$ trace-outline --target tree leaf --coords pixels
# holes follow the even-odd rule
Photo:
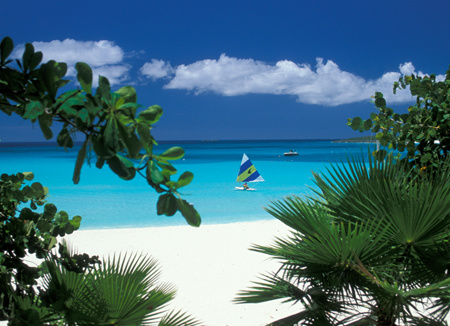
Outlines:
[[[144,122],[150,125],[154,124],[155,123],[159,120],[163,113],[163,112],[162,108],[156,105],[154,105],[139,113],[137,120],[139,122]]]
[[[367,119],[364,123],[364,130],[367,131],[371,129],[373,124],[372,125],[372,121],[371,119]]]
[[[116,93],[120,94],[121,98],[123,98],[125,102],[126,103],[133,103],[137,102],[137,96],[136,91],[133,87],[129,86],[125,86],[116,91]]]
[[[3,38],[2,42],[0,44],[0,52],[1,64],[4,64],[6,60],[11,53],[14,47],[14,46],[13,42],[11,38],[7,36],[8,37]]]
[[[161,173],[157,166],[153,161],[149,161],[147,168],[150,172],[150,177],[153,183],[158,184],[159,184],[164,181],[164,177]]]
[[[141,143],[134,132],[134,130],[124,125],[119,121],[116,122],[118,128],[119,136],[123,141],[130,157],[131,158],[137,158],[139,154],[142,147]]]
[[[30,101],[25,107],[25,112],[23,116],[24,119],[34,120],[35,119],[40,115],[44,113],[45,112],[45,108],[41,102],[37,101]]]
[[[378,107],[385,107],[386,105],[386,100],[382,97],[378,97],[377,99],[376,97],[375,104]]]
[[[51,139],[53,137],[53,133],[50,127],[52,125],[53,119],[51,115],[47,114],[42,114],[38,116],[38,120],[41,131],[42,131],[45,138],[47,140]]]
[[[99,76],[99,85],[97,88],[96,95],[98,95],[108,106],[112,106],[111,95],[111,90],[109,81],[106,77],[102,76]]]
[[[164,194],[159,196],[157,203],[157,215],[163,215],[165,211],[166,203],[167,200],[169,195],[168,194]]]
[[[358,130],[362,122],[362,119],[360,117],[356,117],[352,119],[351,124],[352,125],[350,125],[353,130]]]
[[[182,158],[184,155],[184,150],[180,147],[172,147],[164,152],[164,153],[158,156],[161,158],[167,160],[176,160]]]
[[[24,175],[24,179],[28,181],[30,181],[34,179],[34,175],[33,172],[23,172],[22,174]]]
[[[192,204],[188,203],[186,200],[182,199],[177,199],[177,207],[189,225],[197,227],[199,227],[201,223],[201,218],[199,214]]]
[[[150,127],[145,123],[139,122],[137,125],[137,131],[138,133],[143,147],[150,156],[152,154],[153,144],[153,138],[151,135],[150,131]]]
[[[169,193],[167,198],[165,202],[164,213],[167,216],[173,216],[177,211],[177,200],[175,196],[171,193]]]
[[[42,52],[38,51],[39,52],[35,52],[31,58],[30,63],[30,68],[29,66],[30,71],[36,68],[41,62],[43,58],[43,56]]]
[[[69,222],[74,228],[74,230],[78,230],[81,224],[82,217],[78,215],[74,216]]]
[[[180,188],[185,186],[189,184],[190,184],[194,177],[193,173],[186,171],[180,176],[176,184],[177,184],[177,188]]]
[[[78,153],[76,162],[73,176],[72,181],[73,179],[74,184],[78,184],[80,180],[81,169],[84,163],[86,156],[87,149],[87,145],[89,141],[89,137],[88,139],[87,137]]]
[[[92,94],[92,87],[93,75],[91,67],[87,64],[83,62],[79,62],[77,63],[76,63],[75,67],[77,71],[77,79],[79,82],[82,88],[86,93],[91,94]]]
[[[22,56],[22,60],[23,66],[24,71],[28,71],[29,68],[31,63],[32,57],[34,54],[34,46],[30,43],[26,43],[24,52]]]
[[[59,146],[66,148],[72,148],[73,146],[73,140],[71,137],[67,128],[63,128],[60,132],[57,137],[57,142]]]
[[[109,166],[113,172],[117,174],[120,178],[127,180],[130,180],[134,178],[136,174],[136,171],[134,167],[132,162],[118,155],[116,155],[112,157],[107,159],[106,161]]]

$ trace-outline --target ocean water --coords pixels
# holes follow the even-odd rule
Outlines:
[[[202,224],[214,224],[273,219],[263,208],[268,206],[272,201],[281,199],[289,195],[306,196],[313,193],[309,187],[314,187],[312,171],[326,173],[326,168],[333,162],[345,161],[348,156],[359,156],[368,154],[368,145],[356,143],[334,143],[330,140],[306,141],[228,141],[162,142],[155,151],[161,153],[166,149],[173,146],[182,146],[186,153],[183,159],[174,163],[179,172],[190,171],[194,173],[194,181],[188,186],[181,189],[184,198],[195,205],[202,218]],[[179,212],[171,217],[156,215],[157,193],[139,176],[130,181],[122,180],[112,173],[106,165],[100,170],[95,167],[95,159],[91,167],[85,164],[82,170],[80,183],[76,186],[72,182],[72,175],[78,147],[67,151],[53,144],[45,143],[34,144],[26,143],[0,143],[0,173],[12,174],[17,172],[32,171],[35,175],[34,181],[40,182],[50,190],[48,201],[55,204],[59,210],[64,210],[71,216],[78,215],[82,216],[82,229],[93,229],[181,225],[187,224]],[[250,185],[258,191],[237,191],[233,188],[238,185],[235,181],[243,153],[247,155],[266,181]],[[296,150],[300,155],[288,158],[282,154],[291,149]]]

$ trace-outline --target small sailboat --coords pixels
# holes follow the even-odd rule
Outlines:
[[[290,152],[285,152],[284,155],[287,156],[295,156],[299,155],[298,152],[297,152],[293,150],[288,151]]]
[[[256,169],[252,162],[250,160],[244,152],[243,156],[238,174],[236,181],[237,182],[242,182],[243,186],[235,187],[236,190],[248,190],[252,191],[256,190],[256,189],[248,187],[246,182],[260,182],[265,181]]]

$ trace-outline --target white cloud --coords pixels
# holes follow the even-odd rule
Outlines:
[[[76,62],[84,62],[90,65],[93,70],[94,76],[94,84],[97,83],[99,74],[108,78],[111,85],[117,84],[126,79],[131,67],[123,62],[124,56],[124,51],[113,42],[105,40],[97,41],[79,41],[71,39],[66,39],[62,41],[56,40],[49,42],[34,42],[32,43],[36,51],[41,51],[43,54],[43,62],[54,60],[60,62],[64,62],[68,64],[68,71],[67,76],[76,76],[76,71],[74,67]],[[24,44],[16,48],[13,54],[16,57],[21,57],[24,49]]]
[[[399,65],[399,71],[389,72],[374,80],[365,79],[352,73],[341,70],[335,62],[318,58],[314,68],[307,64],[299,64],[286,60],[279,61],[273,65],[252,59],[239,59],[222,54],[218,60],[210,59],[201,60],[191,64],[178,66],[174,69],[169,65],[160,60],[153,60],[140,69],[144,72],[148,68],[147,76],[154,78],[166,77],[174,71],[173,78],[164,86],[169,89],[181,89],[191,91],[197,94],[212,92],[226,96],[233,96],[249,94],[270,94],[295,96],[298,102],[317,105],[334,106],[371,100],[376,91],[382,92],[389,103],[409,102],[413,99],[408,90],[398,90],[396,95],[393,94],[393,83],[399,79],[402,75],[416,73],[413,64],[409,62]]]
[[[164,78],[169,76],[174,73],[174,70],[170,64],[171,63],[167,63],[162,60],[152,59],[152,61],[150,62],[145,63],[143,67],[141,67],[140,72],[144,75],[148,77],[153,79]]]

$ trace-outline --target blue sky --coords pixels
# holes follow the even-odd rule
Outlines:
[[[1,37],[10,36],[19,50],[28,41],[44,54],[44,62],[52,59],[67,62],[71,68],[78,60],[89,63],[96,73],[108,77],[114,90],[126,85],[133,85],[138,93],[138,102],[146,107],[157,103],[164,109],[164,115],[153,131],[157,140],[297,139],[325,139],[361,136],[346,126],[347,119],[357,116],[366,117],[375,109],[370,100],[375,91],[382,91],[392,107],[400,111],[406,109],[412,100],[407,91],[392,95],[392,84],[403,74],[444,74],[450,65],[450,45],[448,38],[450,27],[450,2],[446,0],[431,1],[319,1],[280,0],[268,1],[202,1],[198,0],[84,1],[9,1],[2,2]],[[38,127],[30,128],[30,122],[0,114],[0,141],[16,141],[43,140]]]

